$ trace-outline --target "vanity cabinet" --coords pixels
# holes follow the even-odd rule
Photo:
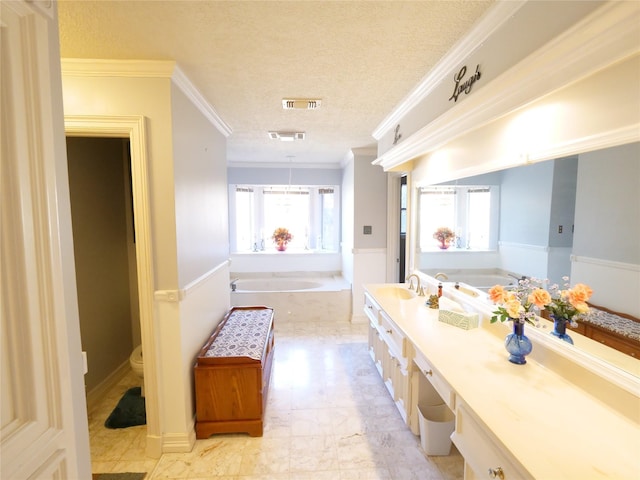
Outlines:
[[[410,426],[413,433],[419,436],[419,409],[424,406],[431,406],[445,404],[453,411],[455,411],[455,392],[438,371],[422,352],[415,348],[411,375],[411,387]]]
[[[367,293],[365,296],[365,313],[369,319],[369,352],[383,380],[386,387],[394,401],[402,418],[406,423],[410,423],[410,389],[409,368],[411,347],[404,333]]]
[[[609,382],[598,373],[583,375],[591,369],[569,359],[547,358],[547,343],[536,344],[538,358],[533,357],[525,366],[509,363],[503,342],[505,326],[486,324],[471,330],[463,330],[439,320],[439,312],[426,307],[422,297],[405,295],[406,286],[383,284],[365,285],[365,312],[369,320],[369,350],[400,412],[413,433],[419,432],[419,413],[424,407],[445,403],[455,414],[455,426],[451,439],[465,460],[465,480],[482,479],[524,479],[587,478],[591,479],[636,478],[640,467],[637,456],[631,455],[630,446],[640,443],[637,415],[637,384],[623,384],[624,378]],[[595,444],[587,431],[596,432],[608,441]],[[565,405],[559,418],[554,417],[559,404]],[[588,429],[585,422],[585,413],[588,417]],[[606,395],[601,391],[606,384]]]
[[[484,479],[517,480],[534,478],[509,454],[509,452],[474,415],[463,401],[458,401],[455,412],[456,421],[452,441],[465,459],[465,467],[464,476],[465,480]]]

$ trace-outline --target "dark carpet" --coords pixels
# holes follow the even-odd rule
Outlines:
[[[115,408],[105,422],[105,427],[115,429],[141,425],[146,425],[145,399],[141,395],[141,387],[134,387],[127,391],[120,400]]]

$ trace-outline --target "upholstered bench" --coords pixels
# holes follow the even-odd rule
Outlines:
[[[234,307],[227,313],[198,354],[197,361],[194,367],[196,410],[196,437],[201,440],[215,433],[234,433],[245,432],[252,436],[262,436],[264,415],[274,353],[274,337],[273,330],[274,314],[273,309],[262,306]]]

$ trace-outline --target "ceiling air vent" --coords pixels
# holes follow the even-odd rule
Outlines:
[[[321,99],[283,99],[282,102],[283,109],[288,110],[296,109],[309,110],[314,110],[320,108],[321,104]]]
[[[305,140],[305,132],[286,132],[270,131],[268,133],[270,138],[275,140],[286,141]]]

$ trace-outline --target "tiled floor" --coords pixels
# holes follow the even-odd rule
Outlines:
[[[215,435],[206,440],[198,440],[192,452],[179,454],[165,454],[158,460],[144,458],[145,426],[116,430],[105,429],[103,423],[123,393],[136,383],[134,375],[125,378],[89,417],[93,472],[148,472],[146,479],[297,480],[371,480],[382,479],[403,480],[462,479],[463,461],[454,446],[448,457],[427,457],[420,448],[420,439],[412,434],[402,420],[367,352],[366,325],[323,323],[301,325],[291,324],[276,325],[276,348],[263,437],[253,438],[243,434]]]

